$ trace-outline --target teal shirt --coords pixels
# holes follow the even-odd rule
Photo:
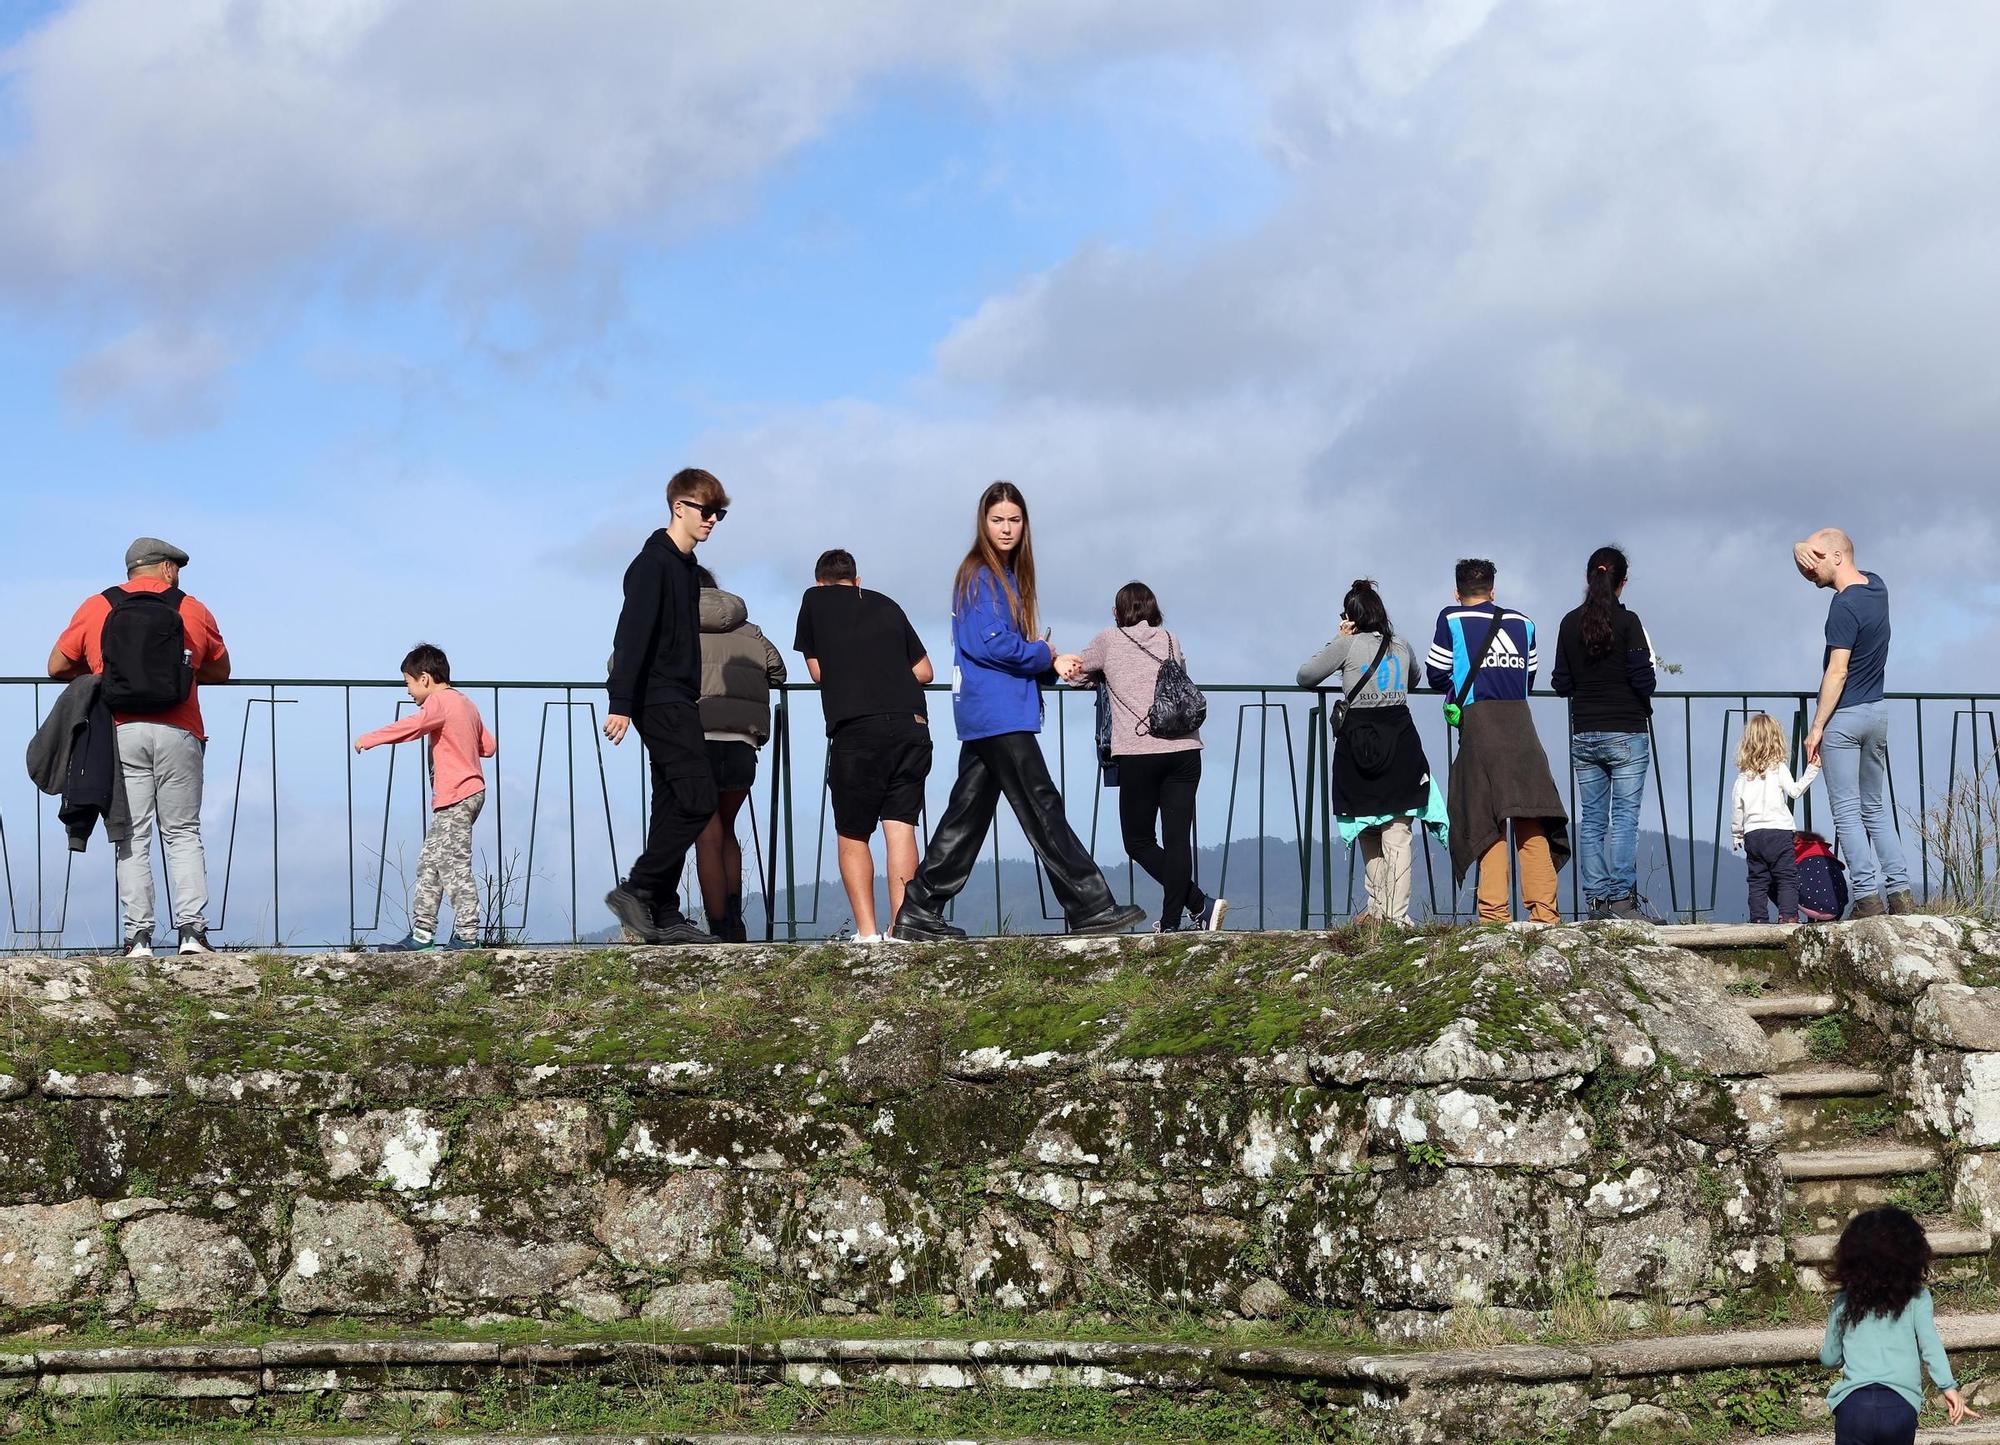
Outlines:
[[[1922,1369],[1927,1366],[1933,1384],[1942,1391],[1957,1387],[1934,1322],[1932,1298],[1925,1288],[1893,1319],[1877,1315],[1866,1316],[1843,1330],[1839,1327],[1846,1300],[1844,1292],[1835,1296],[1821,1353],[1822,1365],[1843,1367],[1843,1376],[1828,1393],[1829,1408],[1836,1407],[1850,1392],[1875,1383],[1892,1388],[1917,1410],[1923,1405]]]

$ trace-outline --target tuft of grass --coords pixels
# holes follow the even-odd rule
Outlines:
[[[1801,1029],[1801,1035],[1811,1056],[1821,1062],[1843,1061],[1850,1057],[1851,1045],[1844,1016],[1831,1014],[1815,1018]]]

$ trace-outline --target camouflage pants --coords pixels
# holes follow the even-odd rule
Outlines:
[[[471,864],[473,826],[485,801],[483,789],[452,805],[434,810],[421,849],[411,908],[412,931],[419,935],[435,934],[441,898],[448,893],[454,914],[454,933],[476,943],[481,923],[478,891]]]

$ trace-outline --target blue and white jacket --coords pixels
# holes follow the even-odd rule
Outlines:
[[[954,649],[953,708],[957,734],[962,742],[1014,732],[1039,732],[1043,717],[1040,682],[1051,674],[1055,653],[1049,642],[1023,636],[1008,605],[1009,592],[987,567],[980,569],[966,594],[954,598],[952,629]]]
[[[1466,699],[1466,707],[1484,700],[1524,700],[1529,696],[1538,664],[1535,623],[1524,614],[1506,609],[1504,622]],[[1490,600],[1478,604],[1449,606],[1439,614],[1425,665],[1426,676],[1432,688],[1454,697],[1474,662],[1470,654],[1485,641],[1498,605]]]

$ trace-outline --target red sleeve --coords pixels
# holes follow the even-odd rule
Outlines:
[[[212,612],[202,603],[190,596],[183,600],[181,611],[184,630],[192,657],[192,664],[197,670],[220,656],[224,650],[224,643]]]
[[[90,642],[101,633],[102,624],[109,611],[109,605],[101,595],[94,595],[80,604],[69,623],[57,639],[56,646],[63,656],[74,662],[83,662],[89,660],[92,650]]]
[[[439,732],[443,724],[442,709],[435,709],[427,702],[416,711],[356,739],[358,747],[368,748],[405,741]]]

